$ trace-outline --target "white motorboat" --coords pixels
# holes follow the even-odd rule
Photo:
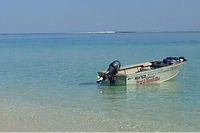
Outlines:
[[[121,67],[121,66],[120,62],[116,60],[111,63],[107,71],[99,71],[98,74],[97,79],[97,83],[104,84],[118,85],[135,84],[157,83],[160,83],[171,79],[176,76],[179,72],[181,66],[185,63],[186,59],[183,57],[168,57],[160,61],[156,61],[146,62],[134,65],[127,66]]]

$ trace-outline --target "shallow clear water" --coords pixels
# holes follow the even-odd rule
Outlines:
[[[0,108],[0,120],[0,131],[200,131],[200,73],[199,69],[200,63],[200,33],[133,33],[129,34],[40,34],[18,35],[0,35]],[[156,84],[137,86],[132,85],[126,86],[98,86],[95,82],[98,70],[106,69],[113,60],[118,59],[124,65],[134,64],[147,61],[156,60],[161,60],[168,56],[184,56],[188,60],[177,77],[161,84]]]

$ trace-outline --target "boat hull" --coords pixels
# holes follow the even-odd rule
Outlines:
[[[140,72],[131,74],[123,75],[117,75],[113,77],[114,79],[114,83],[112,83],[112,84],[117,85],[138,84],[136,85],[151,83],[160,83],[171,79],[177,75],[178,74],[181,67],[184,63],[185,62],[182,62],[175,64],[159,68],[145,71]],[[109,80],[105,80],[100,84],[111,84],[110,82]]]
[[[181,67],[183,63],[178,63],[180,64],[177,64],[170,66],[165,67],[152,70],[148,71],[135,74],[129,75],[127,75],[126,82],[126,84],[137,84],[154,83],[160,83],[171,79],[176,76],[179,72],[180,68]]]

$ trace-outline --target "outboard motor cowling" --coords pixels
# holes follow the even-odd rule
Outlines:
[[[98,77],[97,82],[98,83],[99,83],[103,80],[111,78],[113,75],[118,74],[116,73],[120,70],[121,64],[118,60],[113,61],[111,64],[110,64],[108,69],[107,70],[103,75]]]
[[[120,70],[121,65],[119,61],[117,60],[114,61],[110,64],[108,69],[106,73],[109,77],[110,74],[110,76],[115,75],[118,71],[119,70]]]

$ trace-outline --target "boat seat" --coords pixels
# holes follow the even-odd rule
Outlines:
[[[134,69],[128,69],[126,70],[126,74],[130,74],[135,73],[138,71],[135,67]]]
[[[141,69],[141,67],[136,67],[138,68],[134,68],[122,70],[117,73],[124,74],[132,74],[140,71]]]
[[[150,69],[150,66],[153,64],[150,62],[144,62],[146,63],[138,64],[136,67],[135,65],[131,66],[122,67],[120,71],[117,72],[120,74],[131,74],[139,72],[144,70],[145,69]]]
[[[147,67],[152,65],[152,63],[151,62],[147,62],[142,64],[144,66],[142,67]]]

